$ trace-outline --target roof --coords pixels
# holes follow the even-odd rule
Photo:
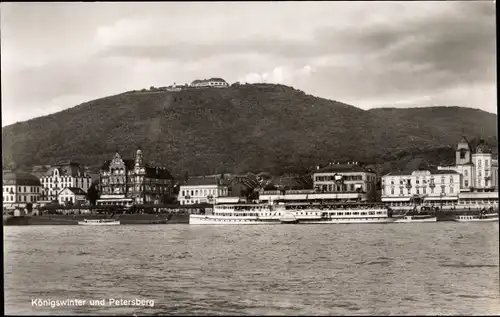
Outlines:
[[[307,178],[308,179],[300,178],[302,177],[291,175],[293,176],[283,176],[275,177],[268,183],[263,186],[268,187],[274,187],[284,189],[307,189],[312,188],[312,184],[311,179]]]
[[[472,148],[470,143],[465,136],[462,136],[458,143],[457,144],[457,150],[458,148],[461,144],[462,144],[466,145],[469,149],[473,149]]]
[[[384,175],[384,177],[389,176],[412,176],[411,174],[416,171],[402,170],[400,171],[394,171]],[[430,170],[428,171],[432,174],[430,175],[443,174],[459,174],[459,173],[453,170]]]
[[[475,149],[475,153],[490,153],[492,152],[491,148],[487,142],[483,139],[481,138],[478,144]]]
[[[76,187],[67,187],[63,189],[63,190],[67,189],[71,191],[73,194],[78,195],[86,195],[86,192],[80,188]]]
[[[198,79],[194,80],[191,84],[193,85],[194,84],[210,82],[211,81],[223,82],[227,83],[226,82],[224,79],[215,77],[213,77],[209,79],[204,79],[202,80]]]
[[[3,185],[16,185],[37,186],[41,186],[40,180],[35,176],[31,174],[22,172],[5,172],[3,175]]]
[[[331,164],[317,170],[313,172],[316,173],[329,173],[334,172],[332,173],[351,172],[369,172],[374,173],[370,169],[366,169],[363,167],[357,164],[349,163],[341,163],[339,164]]]
[[[452,170],[433,170],[431,171],[430,171],[432,175],[437,174],[461,174],[456,171]]]
[[[183,185],[186,186],[193,186],[212,185],[219,185],[220,183],[218,179],[214,177],[208,177],[204,178],[200,177],[201,178],[191,178],[187,180],[186,184]]]
[[[162,167],[145,167],[146,177],[161,179],[173,179],[173,177],[167,169]]]
[[[215,77],[211,78],[207,81],[215,81],[222,82],[226,82],[225,80],[221,78],[220,78]]]
[[[73,163],[69,164],[59,164],[52,167],[47,170],[45,174],[46,176],[50,176],[53,174],[54,170],[58,170],[60,176],[71,176],[76,177],[79,173],[81,177],[82,176],[84,175],[84,170],[80,167],[78,163]]]
[[[125,165],[127,169],[133,169],[136,161],[128,159],[123,159]],[[101,170],[105,170],[105,171],[109,170],[109,165],[110,167],[111,160],[106,160],[102,166],[101,165]]]

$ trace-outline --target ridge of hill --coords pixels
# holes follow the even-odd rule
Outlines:
[[[93,100],[60,112],[7,126],[2,129],[4,166],[14,163],[21,168],[39,164],[51,164],[63,159],[70,159],[84,164],[98,166],[118,152],[125,158],[133,158],[138,146],[142,148],[146,161],[167,167],[174,176],[192,175],[270,171],[276,174],[295,172],[306,173],[318,165],[333,161],[351,160],[377,164],[400,161],[405,157],[421,157],[434,165],[440,154],[446,160],[453,160],[453,147],[463,134],[470,139],[483,135],[497,152],[497,116],[477,109],[453,107],[412,108],[406,109],[384,108],[363,110],[347,104],[313,96],[288,86],[269,84],[248,85],[234,85],[225,89],[208,88],[173,92],[164,91],[146,92],[135,91]]]

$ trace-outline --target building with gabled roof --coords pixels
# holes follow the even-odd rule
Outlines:
[[[87,193],[80,188],[78,187],[66,187],[60,191],[58,195],[58,200],[59,204],[63,205],[65,204],[78,205],[82,205],[86,203],[87,199],[86,200],[86,195]]]
[[[86,172],[82,166],[77,162],[69,160],[63,160],[58,162],[49,168],[40,179],[43,188],[42,195],[43,200],[51,201],[55,200],[58,201],[58,195],[61,190],[67,187],[73,187],[80,188],[86,192],[91,185],[92,181],[91,177]]]
[[[173,192],[173,183],[174,179],[170,173],[166,168],[152,165],[145,163],[142,150],[138,148],[135,160],[123,159],[117,151],[112,160],[104,162],[101,168],[99,183],[100,198],[96,201],[98,205],[115,205],[130,206],[134,204],[141,204],[152,203],[157,204],[161,202],[163,198],[172,196]]]

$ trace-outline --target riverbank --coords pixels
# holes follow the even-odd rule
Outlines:
[[[104,215],[89,214],[85,215],[48,215],[32,216],[4,217],[4,225],[8,226],[11,225],[78,225],[78,221],[82,221],[85,219],[103,219],[110,218]],[[174,213],[170,214],[166,213],[163,214],[119,214],[114,216],[113,218],[119,220],[122,225],[151,224],[189,224],[189,213]]]

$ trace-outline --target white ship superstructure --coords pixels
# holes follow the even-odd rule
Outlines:
[[[314,203],[279,203],[277,204],[233,204],[215,205],[213,212],[208,212],[205,214],[196,214],[190,215],[190,224],[218,224],[237,225],[290,223],[309,224],[360,223],[389,223],[395,220],[392,216],[390,210],[382,205],[371,203],[332,203],[328,204]]]

